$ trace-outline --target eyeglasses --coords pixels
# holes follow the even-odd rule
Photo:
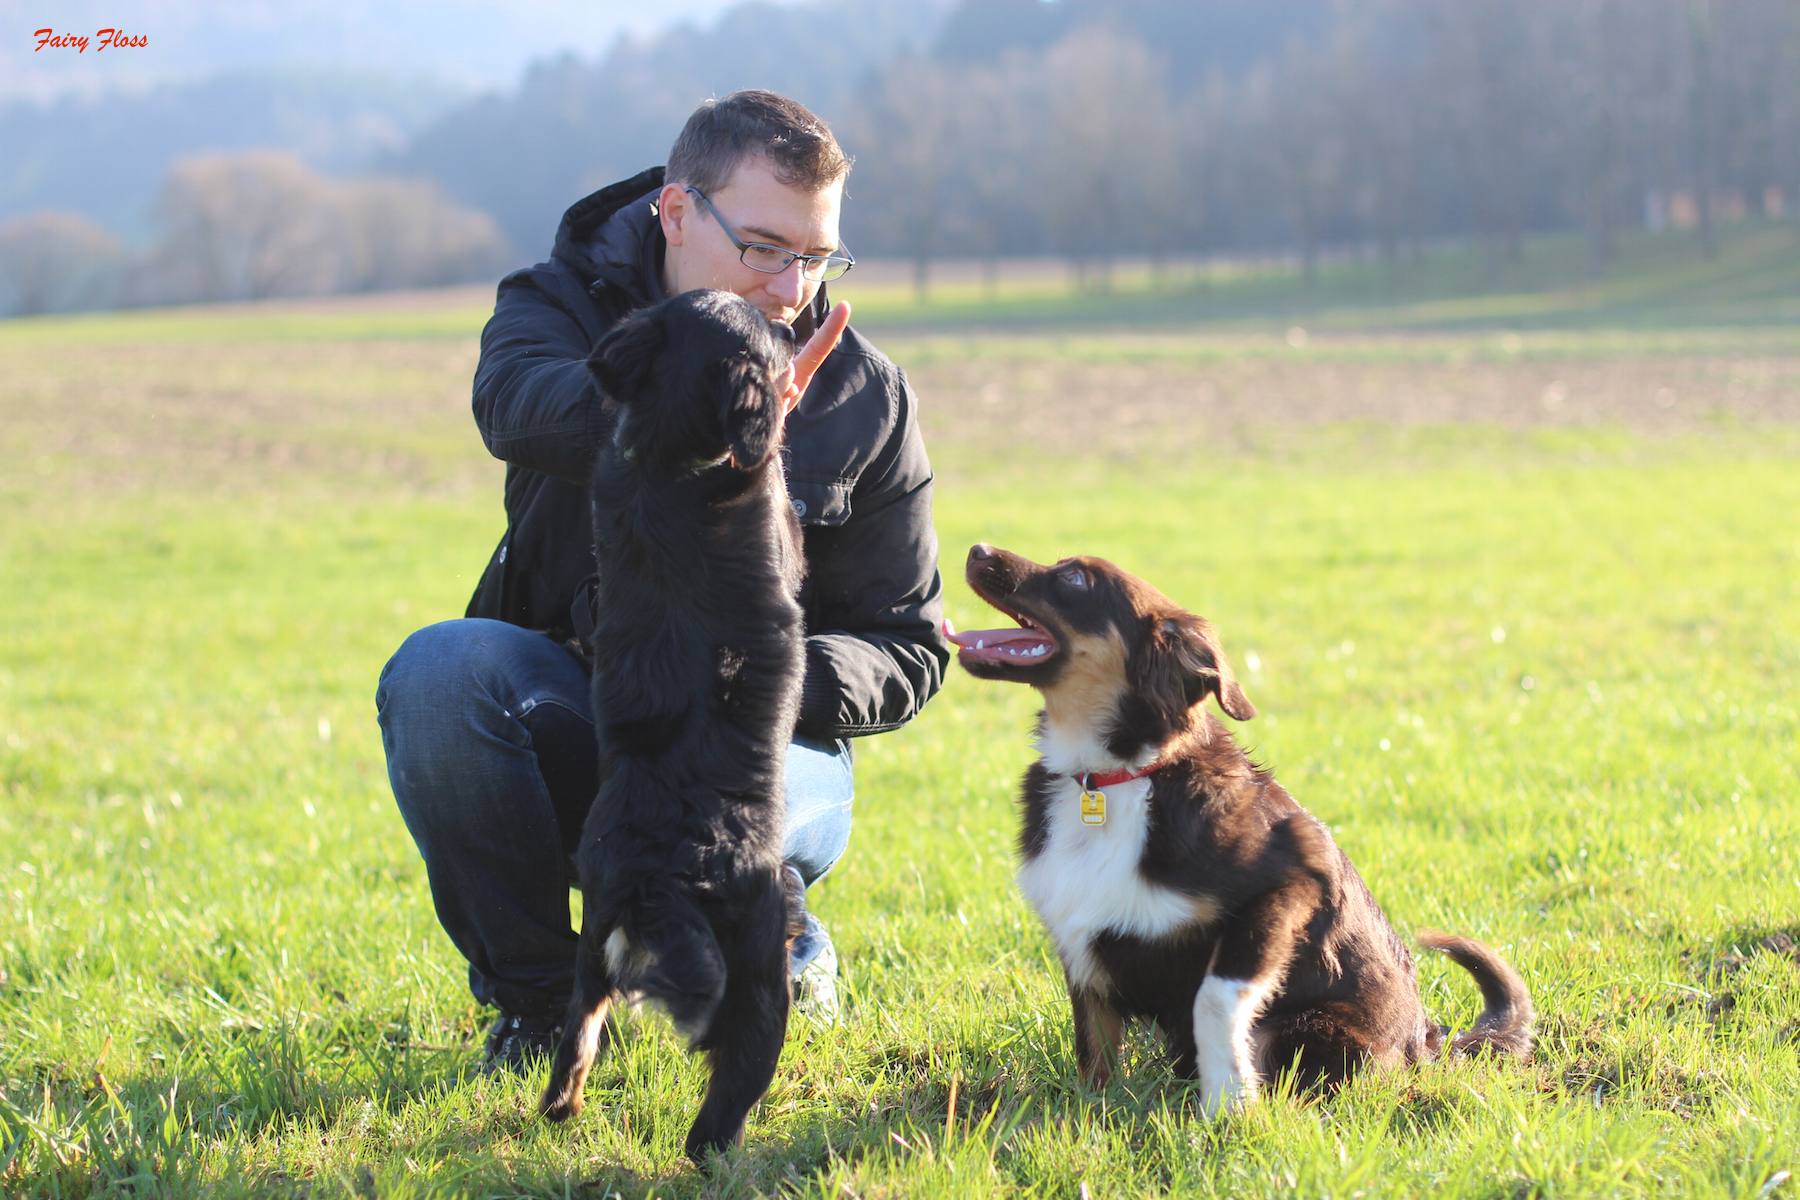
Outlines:
[[[684,190],[695,196],[705,207],[740,252],[740,260],[748,267],[761,273],[780,274],[798,259],[801,263],[801,273],[806,280],[817,282],[831,281],[841,277],[856,264],[846,247],[841,253],[818,255],[799,254],[770,244],[742,241],[725,221],[707,197],[697,188],[688,185]]]

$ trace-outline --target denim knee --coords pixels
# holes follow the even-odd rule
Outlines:
[[[591,702],[585,670],[558,645],[539,634],[502,622],[482,619],[456,619],[425,627],[410,635],[383,668],[376,694],[378,717],[396,799],[416,838],[421,832],[414,822],[431,822],[459,797],[473,797],[501,782],[487,779],[507,759],[532,749],[529,721],[531,710],[542,704],[558,704],[591,725]]]
[[[854,792],[853,756],[847,740],[821,741],[798,737],[790,744],[786,758],[786,811],[784,825],[784,859],[799,869],[808,887],[830,872],[847,848],[852,828]]]
[[[439,921],[470,965],[471,988],[477,998],[513,1012],[550,1011],[566,999],[573,970],[575,935],[570,925],[564,844],[572,825],[560,815],[552,784],[566,774],[559,760],[574,758],[589,782],[573,782],[583,813],[593,794],[592,714],[586,671],[558,645],[531,631],[493,621],[458,620],[427,627],[410,636],[385,667],[376,694],[395,800],[425,863]]]

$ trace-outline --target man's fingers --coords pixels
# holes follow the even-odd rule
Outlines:
[[[803,394],[817,370],[838,344],[850,318],[851,305],[845,301],[836,304],[829,312],[824,322],[794,358],[794,384],[799,393]]]

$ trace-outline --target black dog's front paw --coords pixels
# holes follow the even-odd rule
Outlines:
[[[554,1123],[560,1123],[580,1115],[584,1105],[583,1097],[578,1089],[571,1089],[566,1083],[560,1086],[553,1080],[541,1098],[538,1107],[540,1117]]]
[[[714,1132],[704,1132],[698,1127],[690,1131],[685,1146],[686,1155],[698,1168],[709,1169],[714,1158],[733,1148],[741,1148],[745,1140],[745,1130],[741,1122],[734,1136],[725,1138]]]

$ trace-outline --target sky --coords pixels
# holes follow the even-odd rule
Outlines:
[[[504,4],[471,0],[103,0],[0,0],[0,100],[52,100],[67,94],[133,89],[231,71],[287,66],[350,67],[428,76],[480,90],[511,87],[529,62],[568,51],[595,58],[621,33],[642,35],[685,21],[704,24],[738,0],[517,0]],[[94,34],[107,27],[145,38],[145,46],[100,48]],[[86,50],[46,45],[39,49],[37,29],[89,38]]]

